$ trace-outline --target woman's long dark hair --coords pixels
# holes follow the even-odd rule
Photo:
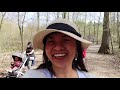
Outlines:
[[[81,46],[81,42],[77,41],[76,40],[77,50],[77,58],[76,56],[73,60],[72,68],[75,69],[77,69],[81,71],[85,71],[88,72],[88,71],[85,66],[83,59],[83,50]],[[52,64],[50,60],[48,58],[46,54],[45,49],[47,38],[46,36],[43,41],[44,45],[43,56],[43,63],[38,66],[37,69],[48,69],[52,75],[53,73],[54,75],[54,72],[52,68]],[[75,58],[76,58],[76,59],[75,60]]]
[[[77,45],[76,43],[77,47],[77,58],[76,56],[77,60],[76,61],[74,57],[73,64],[73,68],[78,68],[76,69],[84,71],[88,72],[88,71],[85,66],[83,59],[83,50],[81,44],[81,42],[77,41],[76,40]]]

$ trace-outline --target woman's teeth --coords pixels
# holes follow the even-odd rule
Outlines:
[[[67,54],[54,54],[55,57],[65,56]]]

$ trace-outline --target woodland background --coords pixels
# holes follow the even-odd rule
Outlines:
[[[57,18],[64,18],[69,20],[73,22],[78,26],[79,30],[78,32],[86,39],[93,42],[92,46],[97,46],[93,49],[96,50],[97,55],[98,54],[105,55],[117,55],[114,57],[118,57],[117,63],[116,61],[115,64],[117,64],[117,67],[120,67],[120,63],[119,65],[120,59],[119,60],[120,54],[120,12],[0,12],[0,66],[1,74],[4,70],[4,69],[9,67],[9,64],[11,57],[12,54],[17,51],[21,51],[21,52],[25,51],[25,50],[27,43],[27,42],[31,41],[32,42],[34,35],[38,32],[42,30],[53,20]],[[118,77],[120,73],[120,68],[118,68]],[[88,51],[88,57],[91,52]],[[97,56],[94,56],[98,59],[100,59],[96,57]],[[99,48],[96,47],[99,46]],[[36,53],[38,53],[37,50]],[[38,56],[40,54],[39,52]],[[89,59],[89,57],[86,58]],[[39,58],[38,61],[40,61]]]

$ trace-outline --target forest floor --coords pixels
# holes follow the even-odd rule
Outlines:
[[[87,51],[86,61],[86,65],[89,72],[95,76],[97,78],[120,78],[120,57],[118,53],[117,55],[115,54],[108,55],[102,54],[97,53],[99,49],[100,46],[98,45],[93,45],[89,47]],[[0,78],[4,77],[6,72],[5,70],[10,68],[10,63],[12,59],[11,55],[10,53],[6,53],[4,54],[0,54]],[[37,51],[35,52],[36,58],[36,64],[34,68],[36,68],[42,61],[41,62],[42,58],[42,51]]]
[[[86,64],[89,71],[91,73],[94,75],[95,75],[96,78],[120,78],[120,57],[118,53],[117,51],[118,51],[118,48],[115,49],[117,49],[116,51],[117,53],[113,54],[110,55],[97,53],[99,49],[100,46],[96,45],[92,45],[94,46],[90,46],[87,51],[87,55],[86,58],[87,62]]]

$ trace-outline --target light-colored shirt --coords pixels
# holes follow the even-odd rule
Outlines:
[[[36,70],[29,70],[21,77],[19,78],[55,78],[54,75],[51,75],[48,69],[40,69]],[[77,70],[78,77],[81,78],[94,78],[88,73],[83,71]]]

